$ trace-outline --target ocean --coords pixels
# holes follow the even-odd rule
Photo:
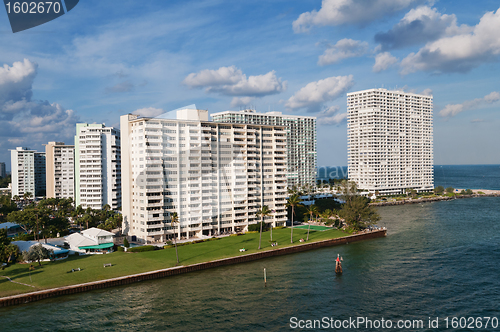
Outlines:
[[[320,323],[331,322],[333,328],[323,325],[324,330],[348,330],[344,327],[334,328],[337,323],[362,320],[373,325],[356,326],[359,330],[372,331],[438,331],[459,330],[461,325],[482,324],[482,328],[461,329],[468,330],[500,331],[500,311],[498,303],[500,298],[500,198],[487,197],[377,208],[382,218],[379,225],[388,228],[388,237],[219,268],[125,286],[56,298],[14,307],[0,308],[0,325],[3,331],[272,331],[306,330],[292,327],[316,320]],[[498,170],[476,166],[466,167],[458,166],[453,173],[443,166],[446,177],[435,179],[438,185],[480,189],[499,188]],[[344,275],[336,276],[334,272],[336,254],[343,257]],[[383,321],[386,325],[390,321],[393,327],[374,328]],[[263,268],[267,269],[267,288],[263,282]],[[491,181],[484,181],[480,171],[486,171]],[[486,317],[490,317],[486,328]]]
[[[464,189],[475,189],[500,190],[500,165],[434,165],[434,177],[435,187],[440,185],[446,188],[449,187]],[[318,168],[317,180],[322,180],[347,178],[347,166],[330,166],[328,167],[322,167]]]

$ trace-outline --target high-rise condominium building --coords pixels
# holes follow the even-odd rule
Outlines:
[[[288,187],[308,185],[312,187],[316,187],[317,163],[316,118],[304,116],[284,115],[280,112],[257,113],[255,110],[244,110],[242,111],[228,111],[212,114],[213,121],[218,122],[245,124],[276,125],[285,127],[287,142],[286,146],[287,152],[287,179]]]
[[[433,97],[401,91],[389,91],[385,89],[370,89],[347,94],[348,124],[348,169],[349,179],[356,182],[359,188],[382,194],[392,194],[405,193],[407,189],[414,189],[420,192],[433,190]]]
[[[74,172],[74,145],[66,145],[61,142],[50,142],[45,146],[46,160],[46,194],[47,198],[70,198],[74,199],[74,185],[75,181]]]
[[[283,126],[236,124],[208,122],[208,111],[192,109],[177,110],[177,119],[143,118],[136,115],[125,115],[121,117],[122,152],[123,208],[124,228],[128,233],[148,242],[163,241],[174,236],[188,238],[206,236],[224,232],[242,231],[261,220],[255,214],[261,206],[267,205],[272,212],[265,222],[283,226],[286,221],[286,132]],[[177,213],[180,223],[172,227],[171,220],[172,213]]]
[[[7,176],[6,171],[6,166],[5,162],[0,162],[0,178],[3,178]]]
[[[100,209],[107,204],[113,209],[118,209],[121,205],[121,160],[120,131],[112,127],[107,127],[102,124],[91,124],[81,123],[76,125],[75,148],[75,180],[76,206],[80,205],[85,208],[90,207],[94,209]]]
[[[12,196],[22,196],[26,193],[31,193],[32,197],[39,196],[45,196],[46,192],[46,170],[45,153],[28,149],[30,148],[17,147],[16,150],[11,150],[11,163],[12,185]]]

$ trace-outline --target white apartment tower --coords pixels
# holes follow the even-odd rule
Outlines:
[[[240,111],[228,111],[217,113],[211,115],[213,121],[218,122],[245,124],[273,125],[284,126],[286,130],[287,144],[287,179],[288,187],[308,185],[312,187],[316,187],[317,167],[317,155],[316,118],[312,117],[291,115],[284,115],[280,112],[276,112],[258,113],[254,110],[244,110]]]
[[[91,124],[81,123],[76,125],[75,148],[75,198],[76,206],[80,205],[84,208],[90,207],[94,209],[100,209],[107,204],[113,209],[118,209],[121,205],[121,160],[120,131],[112,127],[107,127],[103,124]]]
[[[46,170],[45,153],[29,149],[29,148],[18,147],[14,150],[11,150],[11,164],[12,186],[12,196],[22,196],[26,193],[31,193],[32,197],[39,196],[45,196],[46,186]]]
[[[74,161],[74,145],[66,145],[61,142],[50,142],[45,145],[46,161],[46,194],[47,198],[70,198],[75,199],[75,192],[74,188],[75,184],[74,169],[75,164]]]
[[[348,173],[349,179],[356,182],[359,188],[382,194],[404,194],[408,188],[422,192],[433,190],[433,96],[382,89],[370,89],[347,94],[348,126]]]
[[[121,117],[123,202],[124,231],[146,242],[162,242],[174,236],[185,238],[208,236],[218,233],[242,231],[261,220],[256,216],[257,209],[266,204],[273,212],[265,221],[276,226],[286,224],[286,133],[283,126],[274,126],[218,123],[208,122],[208,111],[192,109],[177,110],[177,119],[143,118],[136,115],[125,115]],[[172,228],[171,217],[175,211],[178,215],[180,223]]]

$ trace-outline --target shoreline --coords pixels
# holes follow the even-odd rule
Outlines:
[[[389,206],[411,204],[427,203],[431,202],[446,201],[457,199],[471,198],[482,197],[500,197],[500,191],[484,190],[473,190],[476,191],[488,192],[490,193],[480,194],[475,193],[471,195],[462,195],[456,194],[454,197],[444,196],[426,198],[414,199],[406,199],[398,201],[391,201],[383,202],[369,203],[370,206],[376,206],[374,207],[383,206]]]
[[[4,297],[0,297],[0,307],[4,307],[29,303],[49,298],[60,296],[80,293],[100,289],[131,284],[137,282],[162,278],[223,266],[231,265],[254,261],[266,258],[308,251],[311,250],[365,240],[379,238],[387,236],[387,230],[383,229],[374,231],[337,238],[302,244],[255,253],[199,263],[190,265],[174,267],[108,279],[68,286],[54,288]]]

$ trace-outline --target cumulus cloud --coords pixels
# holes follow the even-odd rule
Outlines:
[[[401,63],[401,74],[405,75],[411,73],[418,71],[431,71],[439,73],[448,72],[466,72],[484,63],[496,61],[500,53],[500,23],[500,8],[495,12],[488,12],[482,17],[477,25],[471,28],[463,28],[458,30],[456,35],[443,37],[427,44],[416,53],[409,54]]]
[[[454,14],[450,15],[445,14],[441,15],[436,8],[432,8],[428,6],[422,6],[410,10],[390,31],[375,34],[375,41],[381,44],[383,50],[403,48],[412,45],[424,44],[428,42],[436,40],[444,36],[449,36],[461,33],[469,33],[471,28],[463,24],[460,28],[457,24],[457,19]]]
[[[191,87],[204,87],[215,86],[232,85],[236,84],[245,78],[241,70],[233,66],[228,67],[222,67],[217,70],[213,70],[207,69],[201,71],[197,73],[191,73],[184,79],[183,83]]]
[[[253,97],[234,97],[231,102],[231,107],[237,107],[246,106],[250,104],[255,98]]]
[[[335,99],[347,92],[354,84],[353,75],[343,76],[331,77],[321,80],[309,83],[298,91],[284,103],[287,108],[292,110],[306,108],[311,112],[317,112],[324,103]]]
[[[51,103],[47,101],[33,100],[32,84],[37,74],[37,64],[25,58],[23,62],[15,62],[12,66],[4,65],[0,70],[0,148],[5,149],[11,149],[21,144],[41,147],[42,144],[52,140],[60,141],[71,140],[75,132],[75,124],[79,119],[73,110],[67,110],[57,103]]]
[[[149,107],[150,108],[145,108],[139,109],[131,113],[145,117],[156,117],[166,112],[165,110],[157,108]]]
[[[347,113],[340,113],[340,108],[337,106],[332,106],[320,112],[317,117],[317,124],[320,125],[337,125],[343,122],[347,119]]]
[[[390,54],[389,52],[382,52],[384,53],[380,53],[375,56],[375,63],[372,69],[374,73],[375,72],[380,72],[386,70],[393,65],[397,63],[398,59]]]
[[[439,113],[440,116],[445,117],[452,117],[462,112],[482,107],[486,105],[494,103],[500,100],[500,93],[495,91],[482,98],[477,98],[473,100],[467,101],[461,104],[449,104],[444,107]]]
[[[276,94],[280,93],[286,89],[286,82],[277,77],[275,71],[271,71],[266,74],[247,77],[242,71],[234,66],[229,67],[222,67],[217,70],[203,70],[197,73],[191,73],[184,79],[183,83],[193,88],[200,88],[204,87],[207,93],[217,93],[228,96],[249,97],[262,97],[268,95]]]
[[[22,62],[16,62],[10,67],[6,64],[2,67],[0,67],[0,105],[2,105],[9,101],[31,100],[32,94],[32,89],[31,89],[33,81],[37,73],[37,65],[26,59]]]
[[[346,38],[338,41],[335,45],[331,46],[320,56],[318,60],[318,64],[322,66],[332,64],[348,58],[354,57],[358,57],[364,55],[368,50],[368,44],[369,43],[350,39]]]
[[[314,10],[309,12],[302,13],[293,23],[293,28],[296,33],[309,31],[312,26],[324,26],[328,25],[335,26],[346,24],[365,24],[389,14],[394,13],[419,3],[423,3],[423,0],[323,0],[319,11]]]

